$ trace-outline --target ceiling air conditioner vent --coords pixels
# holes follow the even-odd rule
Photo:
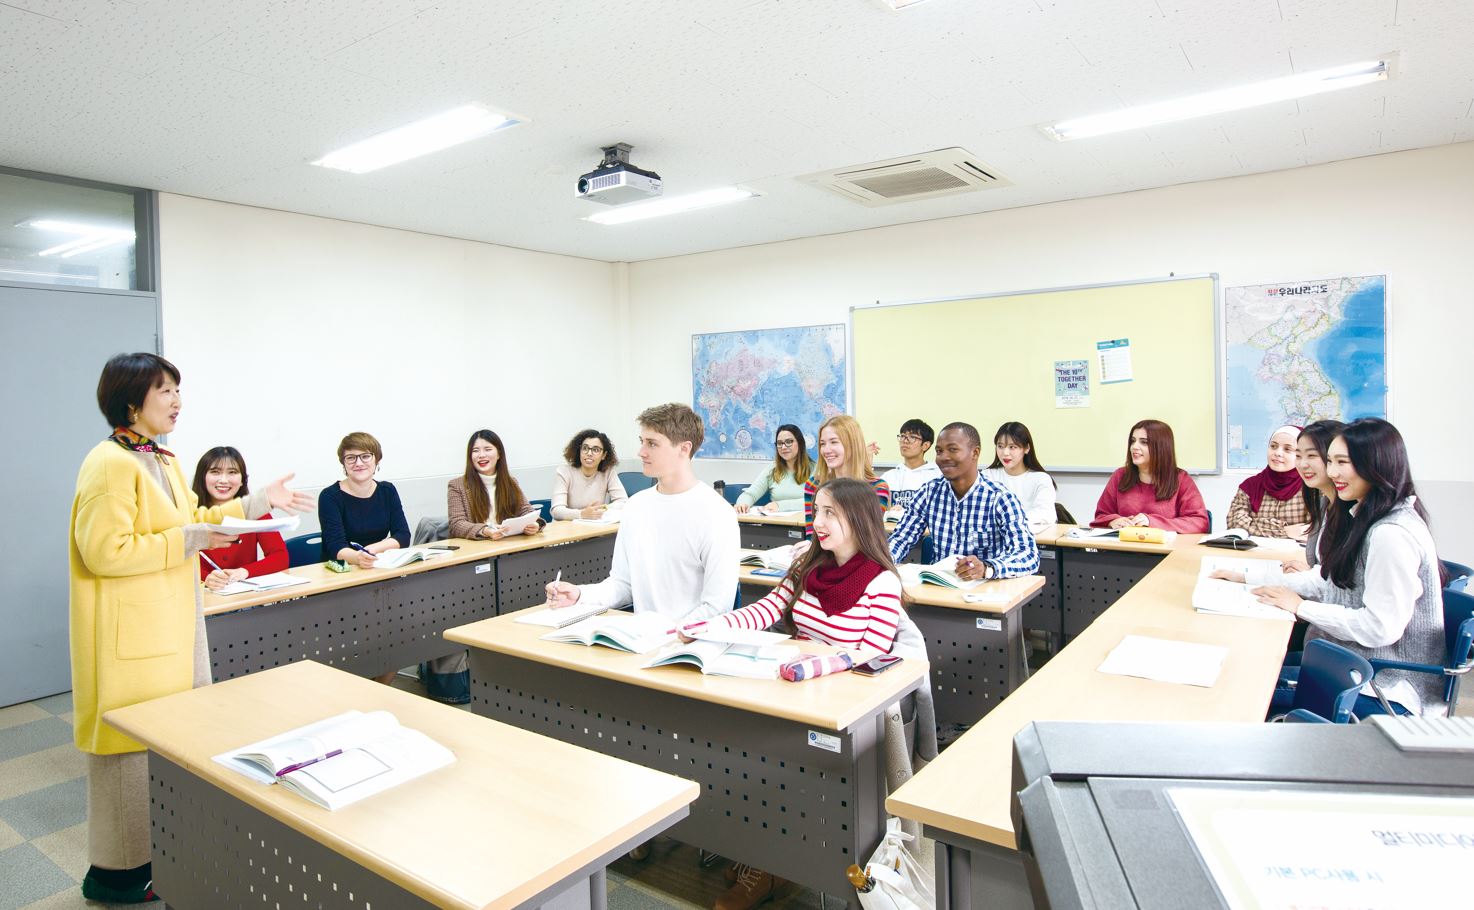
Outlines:
[[[853,201],[869,206],[878,206],[974,191],[1012,184],[962,148],[955,147],[916,155],[848,167],[800,176],[799,180],[837,193]]]

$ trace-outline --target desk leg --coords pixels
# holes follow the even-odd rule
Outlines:
[[[1032,910],[1034,904],[1020,853],[927,827],[923,832],[935,841],[935,892],[938,910]]]
[[[668,831],[677,840],[762,869],[815,890],[856,902],[845,874],[846,866],[869,859],[884,831],[883,715],[880,711],[842,732],[812,731],[801,724],[614,681],[474,648],[471,652],[472,711],[495,720],[698,782],[702,791],[688,818]]]
[[[963,610],[910,603],[906,609],[926,639],[927,654],[932,666],[931,677],[939,726],[974,724],[1025,680],[1025,656],[1022,638],[1022,604],[1003,614],[986,614]]]

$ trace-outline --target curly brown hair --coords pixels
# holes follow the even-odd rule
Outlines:
[[[575,434],[563,450],[563,456],[566,463],[573,467],[580,467],[580,449],[586,439],[591,438],[597,438],[603,446],[604,454],[597,467],[600,472],[605,471],[618,463],[618,459],[613,443],[607,435],[600,431],[591,428],[582,430]]]

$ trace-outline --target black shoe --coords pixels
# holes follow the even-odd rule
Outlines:
[[[158,901],[159,898],[153,890],[151,881],[137,888],[120,889],[100,884],[89,874],[82,883],[81,888],[84,899],[107,903],[132,904]]]

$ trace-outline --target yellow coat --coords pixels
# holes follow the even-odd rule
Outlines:
[[[102,722],[101,715],[112,709],[192,688],[198,571],[195,557],[186,553],[183,525],[200,522],[218,523],[225,515],[243,517],[240,499],[215,508],[200,509],[175,457],[163,470],[175,492],[172,501],[136,454],[107,439],[91,450],[80,468],[70,524],[70,633],[76,746],[86,753],[105,754],[140,751],[145,747]]]

